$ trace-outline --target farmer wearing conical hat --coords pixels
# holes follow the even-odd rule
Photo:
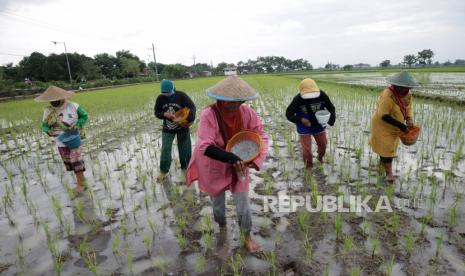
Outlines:
[[[411,88],[418,87],[418,82],[408,73],[404,71],[385,78],[389,86],[385,88],[378,100],[377,108],[372,117],[371,129],[371,133],[369,142],[374,152],[380,156],[380,161],[386,173],[385,180],[388,182],[394,182],[394,177],[392,170],[392,165],[393,157],[396,157],[396,153],[399,142],[399,132],[408,132],[408,127],[414,126],[413,119],[412,96],[409,92]]]
[[[160,171],[159,180],[162,181],[164,179],[170,168],[172,160],[172,146],[174,138],[177,137],[177,142],[181,169],[185,171],[189,163],[191,156],[191,145],[190,130],[189,126],[195,121],[196,108],[193,102],[187,94],[181,91],[176,90],[174,84],[171,80],[163,79],[160,85],[161,89],[161,94],[157,97],[154,109],[155,116],[163,121],[162,138],[162,145],[160,161]],[[189,111],[186,119],[185,117],[185,124],[181,123],[175,113],[186,107]]]
[[[312,143],[311,137],[313,136],[317,144],[318,150],[318,155],[317,159],[322,162],[326,151],[327,141],[325,127],[319,123],[315,114],[318,111],[326,109],[330,114],[328,125],[333,126],[335,122],[336,118],[335,108],[330,99],[324,91],[319,88],[314,80],[306,77],[299,85],[299,92],[293,99],[286,111],[286,116],[288,120],[296,124],[297,131],[299,135],[303,159],[308,170],[311,170],[313,166],[313,159],[311,147]]]
[[[82,153],[82,147],[80,144],[80,133],[88,119],[88,113],[78,104],[67,100],[72,97],[74,93],[55,86],[50,86],[39,96],[34,99],[38,102],[49,102],[50,106],[45,107],[41,127],[42,131],[51,137],[55,137],[57,147],[60,155],[66,167],[67,171],[74,171],[77,182],[76,192],[80,193],[84,190],[85,178],[84,176],[85,166]]]
[[[213,204],[213,213],[215,221],[219,224],[220,229],[224,230],[226,225],[225,198],[225,191],[230,190],[234,199],[240,229],[245,235],[245,246],[249,251],[254,252],[259,250],[259,246],[252,238],[250,233],[252,225],[248,194],[249,188],[249,168],[259,170],[266,156],[268,144],[268,139],[261,121],[257,114],[248,105],[242,104],[246,101],[257,98],[258,94],[251,86],[237,76],[230,76],[208,89],[208,95],[217,102],[207,107],[202,111],[197,136],[197,141],[192,159],[187,170],[187,185],[191,185],[193,181],[197,180],[200,189],[211,196]],[[258,133],[262,140],[263,146],[258,156],[251,163],[245,163],[235,154],[225,150],[226,145],[230,138],[242,130],[249,130]]]

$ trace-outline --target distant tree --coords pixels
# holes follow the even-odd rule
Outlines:
[[[83,60],[79,69],[77,72],[77,75],[78,79],[83,80],[92,80],[100,78],[101,76],[100,70],[98,66],[96,65],[94,60],[90,58],[86,58],[88,59]]]
[[[343,66],[343,70],[352,70],[354,66],[349,64]]]
[[[12,63],[8,63],[3,66],[3,79],[7,79],[17,81],[22,81],[21,78],[20,74],[19,76],[19,71],[17,67],[12,65],[14,64]]]
[[[187,72],[187,67],[181,64],[175,64],[173,65],[166,65],[164,68],[163,73],[163,77],[166,78],[172,78],[170,79],[177,78],[183,78]]]
[[[0,80],[3,80],[4,76],[4,70],[3,66],[0,66]]]
[[[414,64],[416,63],[416,59],[415,55],[410,54],[405,56],[404,55],[403,63],[409,66],[410,67]]]
[[[445,66],[451,66],[453,63],[449,60],[448,60],[441,65]]]
[[[420,64],[424,65],[429,64],[429,66],[432,62],[432,57],[434,56],[434,52],[432,50],[428,49],[421,50],[423,51],[418,52],[417,59],[419,63]]]
[[[465,65],[465,60],[463,59],[456,59],[454,63],[456,65]]]
[[[101,53],[103,54],[98,54],[94,56],[94,60],[96,65],[99,69],[104,78],[110,78],[108,79],[116,78],[120,76],[121,76],[121,72],[119,71],[118,62],[117,58],[113,56],[106,53]]]
[[[122,57],[119,59],[121,63],[121,70],[124,76],[127,77],[137,77],[137,76],[140,71],[140,63],[137,59],[124,57]]]
[[[38,52],[34,52],[28,57],[24,57],[19,63],[18,67],[22,78],[28,78],[32,80],[36,80],[43,81],[45,80],[43,72],[43,66],[47,58],[46,56]]]
[[[384,60],[380,63],[380,67],[381,67],[385,68],[390,66],[390,60]]]
[[[214,74],[217,75],[223,75],[224,71],[225,68],[229,66],[228,65],[226,62],[220,62],[214,69]]]

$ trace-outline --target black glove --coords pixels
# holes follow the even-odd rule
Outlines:
[[[402,132],[406,133],[408,130],[408,126],[399,121],[395,119],[391,116],[388,114],[386,114],[382,116],[382,120],[383,120],[388,123],[394,126],[399,128]]]
[[[205,151],[205,155],[213,159],[226,163],[233,164],[237,162],[238,161],[243,161],[238,156],[233,153],[229,152],[226,151],[218,147],[211,145],[210,144]]]

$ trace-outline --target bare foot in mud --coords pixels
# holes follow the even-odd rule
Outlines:
[[[84,186],[77,186],[75,190],[76,194],[82,194],[80,193],[84,192]]]
[[[244,244],[247,250],[251,253],[255,253],[261,251],[261,249],[257,242],[252,239],[251,237],[247,237],[245,240]]]
[[[385,177],[385,181],[391,183],[393,183],[395,181],[395,177],[392,175],[388,175]]]

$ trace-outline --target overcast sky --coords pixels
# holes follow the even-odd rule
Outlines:
[[[0,0],[0,64],[11,62],[17,63],[22,57],[36,51],[46,54],[63,52],[63,44],[54,45],[50,41],[65,41],[69,52],[76,52],[91,56],[104,52],[112,54],[121,49],[129,50],[145,61],[154,59],[151,55],[151,43],[155,43],[157,62],[192,64],[194,55],[195,61],[216,64],[223,61],[236,63],[241,60],[254,59],[258,56],[277,55],[292,59],[303,58],[311,62],[315,67],[322,66],[329,61],[341,65],[363,62],[375,65],[388,58],[393,63],[399,63],[405,54],[415,54],[422,49],[429,48],[435,52],[434,60],[444,61],[465,58],[465,0],[459,0],[337,0],[265,0],[261,1],[251,0],[167,0],[163,1],[123,0],[104,1],[96,0]]]

